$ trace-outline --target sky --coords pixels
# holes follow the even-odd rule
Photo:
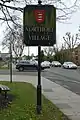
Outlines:
[[[77,12],[73,13],[71,19],[68,20],[68,24],[67,25],[65,21],[65,23],[61,23],[57,21],[56,26],[57,24],[56,31],[56,42],[58,46],[58,47],[62,47],[61,46],[63,42],[63,39],[62,39],[66,32],[71,32],[73,34],[78,33],[78,31],[80,23],[80,10],[77,10]],[[1,26],[0,33],[0,51],[3,52],[8,52],[8,50],[6,49],[3,50],[1,45],[1,41],[3,36],[4,35],[2,31],[3,31],[5,26],[3,26],[5,25]],[[29,47],[30,56],[33,52],[35,56],[36,55],[37,55],[38,52],[37,47]],[[25,47],[24,52],[25,55],[29,54],[28,53],[28,49],[29,48]],[[42,48],[43,50],[43,47]]]

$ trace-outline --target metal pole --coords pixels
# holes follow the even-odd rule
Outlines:
[[[41,102],[42,102],[41,97],[41,54],[40,56],[41,50],[41,46],[39,44],[38,49],[38,79],[37,92],[37,114],[41,114],[42,107]],[[41,5],[42,1],[40,0],[38,0],[38,5]]]
[[[29,58],[29,45],[28,47],[28,60]]]
[[[40,114],[41,112],[42,107],[41,106],[41,61],[40,56],[41,50],[41,46],[38,46],[38,79],[37,92],[37,113]]]
[[[12,84],[12,50],[11,41],[10,44],[10,81]]]

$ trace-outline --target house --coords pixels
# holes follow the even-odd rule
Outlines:
[[[59,50],[58,61],[59,59],[61,63],[62,63],[66,61],[71,61],[75,63],[75,64],[80,66],[80,46],[79,44],[76,48],[70,49],[64,49],[63,51],[63,48],[60,52]]]
[[[1,53],[0,51],[0,58],[3,60],[8,60],[10,56],[10,54],[8,53]]]
[[[77,63],[75,64],[80,65],[80,45],[77,45],[79,46],[75,48],[73,52],[73,57],[74,63]]]

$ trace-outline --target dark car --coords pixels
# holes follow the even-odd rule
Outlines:
[[[16,69],[20,70],[18,71],[31,70],[38,70],[38,65],[36,64],[34,64],[30,61],[22,61],[16,64]],[[44,70],[45,68],[41,66],[41,70]]]

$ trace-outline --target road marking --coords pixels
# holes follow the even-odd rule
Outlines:
[[[76,81],[72,81],[72,82],[80,84],[80,82]]]
[[[66,85],[63,85],[63,87],[70,89],[70,87]]]

